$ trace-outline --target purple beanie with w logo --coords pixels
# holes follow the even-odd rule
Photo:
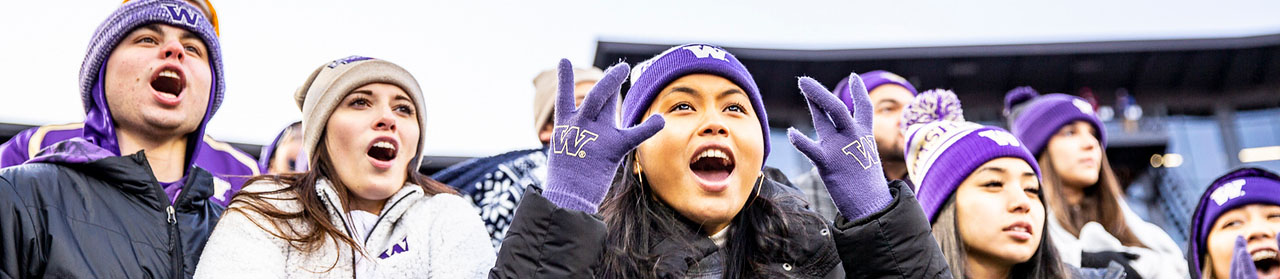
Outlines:
[[[1207,238],[1218,218],[1223,214],[1231,210],[1252,204],[1264,204],[1280,206],[1280,176],[1272,172],[1258,168],[1243,168],[1228,173],[1218,178],[1205,190],[1192,216],[1191,223],[1187,257],[1187,262],[1193,278],[1200,278],[1202,271],[1203,259],[1208,250],[1207,243]]]
[[[93,105],[92,89],[98,81],[99,72],[105,69],[104,65],[118,44],[135,29],[152,24],[164,24],[187,30],[197,35],[207,47],[209,63],[214,79],[210,98],[212,102],[208,114],[212,115],[218,108],[222,100],[224,89],[223,69],[220,47],[216,31],[202,10],[183,1],[173,0],[141,0],[127,2],[121,6],[105,20],[96,30],[91,40],[80,70],[80,86],[82,97],[82,103],[86,112],[90,111]]]
[[[768,120],[759,90],[751,75],[735,56],[723,49],[716,46],[705,44],[686,44],[671,48],[646,61],[640,63],[633,67],[630,79],[632,84],[623,101],[621,124],[625,127],[631,127],[640,124],[650,106],[662,89],[675,80],[687,75],[696,74],[710,74],[725,78],[742,88],[749,98],[753,109],[760,122],[763,134],[764,159],[767,159],[770,149]]]

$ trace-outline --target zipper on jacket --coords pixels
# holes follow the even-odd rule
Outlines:
[[[195,177],[194,172],[189,172],[184,174],[185,181],[176,198],[171,204],[167,205],[165,211],[169,237],[172,244],[170,248],[171,261],[173,268],[171,278],[184,278],[183,270],[185,265],[182,255],[182,242],[178,225],[175,205],[183,200]],[[151,177],[150,181],[156,191],[163,201],[168,201],[169,197],[155,177],[155,173],[151,169],[149,162],[145,156],[145,151],[141,151],[133,156],[135,160],[139,161],[146,171]]]
[[[167,220],[168,224],[176,224],[176,216],[174,207],[171,205],[167,207]]]
[[[187,173],[184,182],[174,202],[169,205],[166,210],[168,215],[168,225],[170,233],[170,238],[173,244],[171,248],[171,253],[174,270],[173,278],[185,278],[183,270],[185,266],[185,262],[183,257],[182,242],[179,226],[176,217],[176,212],[175,205],[182,202],[195,177],[192,173]],[[162,192],[164,187],[159,187]]]

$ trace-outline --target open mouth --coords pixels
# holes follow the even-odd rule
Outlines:
[[[397,156],[398,147],[395,141],[385,137],[373,140],[375,141],[370,146],[367,152],[368,156],[378,161],[387,162],[394,160]]]
[[[150,84],[152,88],[158,92],[171,95],[175,98],[179,96],[185,87],[185,80],[180,69],[176,67],[168,66],[163,68],[153,76],[153,78]]]
[[[1277,258],[1277,251],[1269,248],[1257,249],[1251,253],[1251,257],[1260,278],[1275,278],[1280,277],[1280,259]]]
[[[1029,240],[1033,234],[1032,228],[1028,222],[1022,221],[1018,221],[1002,229],[1002,231],[1008,233],[1012,237],[1017,240],[1022,241]]]
[[[695,175],[703,180],[711,182],[720,182],[726,180],[733,172],[735,165],[732,152],[727,149],[720,146],[706,146],[692,158],[689,167]]]

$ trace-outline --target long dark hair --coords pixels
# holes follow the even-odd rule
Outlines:
[[[967,278],[965,264],[968,260],[966,254],[967,248],[964,244],[958,226],[955,205],[956,195],[952,194],[950,198],[945,202],[932,225],[932,233],[947,260],[950,267],[953,278]],[[1042,237],[1033,256],[1026,262],[1015,264],[1010,271],[1010,278],[1028,278],[1035,279],[1068,278],[1072,276],[1062,262],[1049,237],[1047,217],[1042,225]],[[1039,201],[1044,202],[1043,196]]]
[[[662,274],[681,273],[685,271],[660,270],[666,266],[658,264],[660,251],[651,251],[661,241],[678,241],[677,248],[694,250],[698,248],[687,237],[693,234],[704,235],[700,225],[684,217],[657,198],[649,184],[634,172],[634,151],[626,156],[618,174],[603,203],[600,211],[609,230],[606,237],[606,245],[601,278],[653,278]],[[779,195],[761,194],[767,182],[757,180],[757,187],[742,209],[732,220],[727,242],[720,252],[723,257],[725,278],[780,277],[767,267],[770,263],[793,261],[786,251],[791,248],[792,227],[800,225],[798,218],[810,218],[821,219],[816,214],[782,205],[799,198],[792,195]]]
[[[1089,222],[1097,222],[1126,246],[1145,247],[1129,228],[1125,220],[1124,212],[1120,204],[1124,198],[1117,180],[1105,152],[1102,153],[1098,180],[1093,186],[1082,188],[1083,196],[1079,204],[1071,205],[1064,195],[1059,194],[1060,188],[1066,187],[1055,170],[1050,152],[1046,151],[1038,158],[1038,162],[1041,167],[1044,193],[1047,198],[1046,208],[1052,209],[1053,215],[1048,218],[1055,218],[1064,229],[1073,235],[1078,236],[1082,227]]]
[[[306,172],[275,175],[258,175],[247,181],[246,186],[259,181],[266,181],[287,186],[277,190],[262,192],[239,191],[232,199],[227,211],[235,211],[250,217],[249,211],[267,218],[268,222],[264,223],[254,218],[249,218],[254,224],[274,237],[286,240],[292,248],[309,253],[324,245],[328,238],[334,238],[339,245],[334,245],[339,251],[344,244],[363,255],[360,245],[337,224],[333,224],[329,212],[317,194],[316,183],[319,179],[327,179],[337,194],[344,208],[349,208],[350,194],[347,187],[338,177],[327,150],[325,141],[322,136],[316,147],[316,158],[309,164],[313,167]],[[428,195],[457,193],[448,186],[423,175],[411,169],[406,178],[407,182],[417,185]],[[287,201],[296,202],[301,211],[287,211],[276,206],[270,201]],[[336,267],[337,259],[328,269]],[[411,161],[409,166],[416,165]],[[301,223],[296,226],[293,222]]]

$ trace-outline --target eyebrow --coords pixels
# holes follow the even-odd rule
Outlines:
[[[149,30],[153,32],[157,33],[163,36],[167,33],[161,28],[161,23],[153,23],[140,27],[143,29]],[[180,39],[193,39],[200,40],[203,44],[203,39],[194,33],[181,28],[182,34],[180,35]]]
[[[352,91],[352,92],[347,95],[349,96],[355,94],[373,95],[372,91],[368,90],[355,90],[357,91]]]
[[[695,90],[691,88],[682,86],[676,86],[678,87],[674,87],[666,93],[663,95],[669,95],[675,93],[684,93],[688,95],[691,95],[696,96],[698,91]]]
[[[986,167],[979,169],[974,173],[988,171],[992,171],[1004,173],[1008,171],[1003,168],[997,167]]]
[[[885,103],[900,104],[900,103],[895,100],[891,99],[884,99],[876,103],[877,105]]]
[[[741,90],[736,88],[732,88],[724,91],[719,94],[720,98],[728,95],[736,94],[740,94],[745,95],[747,94]]]
[[[193,39],[200,40],[203,44],[203,39],[198,36],[194,33],[186,30],[182,30],[182,33],[180,37],[182,39]]]
[[[166,33],[161,29],[160,24],[156,23],[146,25],[141,28],[146,29],[160,34],[163,35]]]
[[[677,86],[668,91],[666,94],[679,93],[684,93],[690,95],[697,95],[698,91],[694,89],[688,87],[682,86]],[[735,88],[731,88],[720,93],[719,96],[723,96],[727,95],[738,94],[746,95],[746,93],[739,89]]]

